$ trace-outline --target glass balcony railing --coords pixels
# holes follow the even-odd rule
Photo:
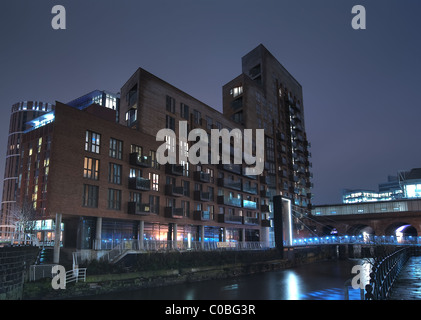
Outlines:
[[[204,211],[198,210],[193,212],[193,216],[194,220],[205,221],[210,220],[210,212],[208,211]]]
[[[242,205],[242,203],[241,199],[237,198],[235,198],[224,196],[218,196],[218,203],[221,204],[237,207],[241,207]]]
[[[253,210],[257,209],[257,203],[253,201],[247,200],[243,200],[243,207],[247,209],[253,209]]]
[[[133,202],[128,202],[128,212],[129,214],[144,215],[148,215],[152,213],[150,204],[146,204]]]
[[[241,191],[242,189],[242,182],[239,180],[237,180],[237,181],[226,178],[218,178],[218,186],[219,186],[232,189]]]
[[[150,181],[149,179],[145,179],[141,177],[131,177],[133,178],[129,178],[129,188],[135,190],[145,191],[149,191],[150,189]]]
[[[147,156],[143,156],[139,155],[139,153],[135,152],[137,153],[131,153],[130,156],[130,164],[133,165],[144,167],[148,168],[151,167],[151,158]]]

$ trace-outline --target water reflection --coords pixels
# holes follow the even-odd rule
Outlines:
[[[159,300],[340,300],[344,299],[344,282],[354,276],[351,272],[352,266],[358,263],[357,261],[329,261],[311,264],[291,269],[270,272],[234,278],[191,283],[154,288],[148,288],[135,291],[91,297],[89,299]],[[360,291],[349,288],[349,300],[360,300]]]

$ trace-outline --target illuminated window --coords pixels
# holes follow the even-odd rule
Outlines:
[[[242,94],[243,92],[243,87],[241,86],[237,87],[236,87],[230,90],[230,93],[234,98]]]
[[[98,180],[99,176],[99,160],[87,157],[85,157],[84,160],[84,178],[92,179],[94,180]]]
[[[159,191],[159,175],[154,173],[149,173],[149,180],[151,180],[152,184],[152,190],[155,191]]]
[[[100,153],[100,141],[101,135],[98,133],[96,133],[88,130],[86,131],[85,144],[85,151],[96,153]]]

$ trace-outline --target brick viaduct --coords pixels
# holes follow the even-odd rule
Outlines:
[[[377,236],[387,236],[396,235],[396,229],[402,226],[409,225],[404,229],[405,235],[417,236],[421,236],[421,200],[401,202],[405,204],[406,211],[393,211],[369,213],[339,214],[313,215],[303,222],[319,236],[328,235],[335,229],[337,230],[337,235],[359,235],[365,232]]]

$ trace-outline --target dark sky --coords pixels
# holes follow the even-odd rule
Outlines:
[[[340,203],[342,188],[366,188],[377,189],[377,183],[386,181],[387,175],[421,166],[420,127],[421,113],[421,61],[421,0],[254,0],[168,0],[88,0],[55,1],[39,0],[2,0],[0,11],[0,122],[0,150],[5,156],[11,104],[25,100],[38,100],[52,103],[56,101],[67,102],[95,89],[117,92],[138,67],[142,67],[216,109],[221,110],[223,85],[241,73],[241,57],[261,43],[278,59],[303,86],[305,115],[308,138],[312,144],[314,204]],[[365,5],[367,16],[367,29],[357,31],[351,28],[352,8],[356,4]],[[58,3],[66,8],[67,30],[53,30],[51,9]],[[4,156],[0,163],[1,176],[4,169]]]

